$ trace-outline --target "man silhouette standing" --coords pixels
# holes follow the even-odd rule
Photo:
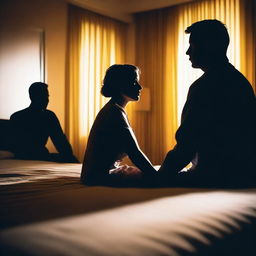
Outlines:
[[[256,176],[256,152],[255,148],[256,144],[255,136],[256,132],[256,102],[254,93],[250,84],[244,76],[230,64],[226,56],[226,52],[229,44],[229,36],[226,28],[224,24],[217,20],[205,20],[194,23],[184,31],[190,34],[189,47],[186,53],[189,57],[193,68],[201,68],[205,73],[190,86],[186,102],[183,109],[181,124],[176,133],[176,139],[177,143],[173,150],[169,151],[159,171],[160,176],[164,177],[164,179],[173,184],[199,186],[211,185],[216,186],[236,186],[251,183]],[[186,166],[192,161],[192,167],[186,172],[179,172]]]
[[[13,132],[13,151],[17,158],[26,159],[43,160],[61,162],[68,162],[77,163],[78,161],[73,154],[71,146],[63,132],[58,119],[54,112],[46,109],[49,102],[49,98],[48,85],[40,82],[34,82],[29,89],[29,94],[31,101],[31,105],[27,108],[14,113],[10,119]],[[49,137],[50,137],[54,145],[59,153],[49,153],[48,149],[45,146]]]

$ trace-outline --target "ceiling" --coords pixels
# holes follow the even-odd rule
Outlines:
[[[95,12],[126,22],[132,22],[132,14],[139,12],[162,8],[171,6],[188,2],[196,0],[68,0],[68,2]]]

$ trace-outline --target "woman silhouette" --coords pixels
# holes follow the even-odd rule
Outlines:
[[[91,129],[83,163],[81,178],[81,182],[87,185],[123,185],[132,184],[132,182],[142,178],[150,179],[155,175],[156,171],[150,162],[140,149],[135,136],[129,123],[125,108],[129,101],[138,101],[140,97],[140,91],[143,89],[139,83],[139,70],[136,66],[130,65],[111,65],[106,72],[101,91],[102,95],[106,97],[111,97],[111,99],[100,111],[97,116]],[[120,165],[121,161],[127,154],[136,167],[124,165]]]

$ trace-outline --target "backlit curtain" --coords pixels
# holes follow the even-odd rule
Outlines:
[[[241,63],[240,71],[243,73],[253,86],[255,92],[256,94],[256,0],[240,0],[240,38],[241,36],[240,45],[241,49],[240,53]]]
[[[150,88],[151,92],[151,110],[148,112],[135,113],[133,117],[133,126],[139,141],[143,149],[154,164],[161,164],[166,152],[172,148],[175,144],[174,135],[180,121],[181,111],[185,102],[189,86],[202,74],[201,70],[193,69],[186,53],[189,44],[188,42],[189,36],[184,33],[185,28],[194,22],[206,19],[217,19],[226,24],[230,37],[230,43],[228,51],[228,57],[231,63],[246,76],[255,89],[255,33],[254,28],[255,6],[253,7],[254,0],[203,0],[155,11],[136,14],[136,24],[137,28],[136,39],[136,63],[142,70],[141,81],[143,86]]]
[[[177,21],[176,8],[170,10],[161,10],[138,14],[136,17],[136,64],[141,68],[141,82],[142,86],[149,88],[151,96],[151,106],[150,111],[144,112],[135,112],[133,118],[133,127],[141,147],[154,164],[161,164],[166,153],[175,142],[174,135],[177,128],[177,48],[178,36],[176,27]]]
[[[179,7],[179,45],[178,49],[179,53],[178,62],[178,116],[180,117],[182,108],[185,102],[188,88],[203,72],[198,69],[193,69],[189,60],[185,53],[189,45],[189,35],[184,34],[184,30],[193,23],[205,19],[217,19],[224,23],[228,30],[230,38],[230,43],[228,49],[227,55],[231,63],[246,76],[249,81],[254,85],[255,65],[255,50],[253,50],[253,33],[253,22],[251,10],[254,8],[248,7],[253,5],[251,0],[206,0],[183,5]]]
[[[117,63],[124,63],[125,55],[125,45],[126,25],[122,23],[106,17],[70,5],[69,10],[68,52],[66,100],[67,102],[66,114],[67,112],[66,125],[67,134],[76,156],[82,161],[90,129],[98,112],[108,99],[104,98],[100,93],[102,82],[106,69],[111,65]]]

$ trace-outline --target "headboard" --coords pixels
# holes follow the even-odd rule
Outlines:
[[[12,139],[11,131],[10,120],[2,119],[0,119],[0,150],[10,150],[11,148],[11,137]]]

